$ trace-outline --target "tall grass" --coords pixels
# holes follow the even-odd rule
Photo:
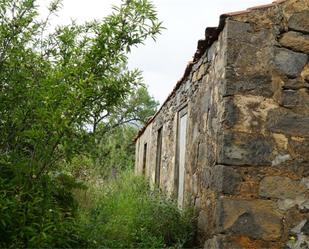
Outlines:
[[[97,189],[88,190],[89,200],[95,200],[91,205],[84,205],[92,208],[83,208],[80,213],[85,235],[93,245],[99,248],[176,248],[191,247],[193,240],[193,212],[188,210],[180,211],[174,201],[162,194],[157,190],[152,190],[143,178],[135,176],[131,173],[124,173],[118,179],[111,182],[106,185],[101,189]]]

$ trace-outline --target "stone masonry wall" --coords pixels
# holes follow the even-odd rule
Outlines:
[[[206,248],[309,248],[309,63],[309,0],[286,0],[279,3],[234,14],[224,15],[224,24],[219,35],[187,70],[189,71],[172,94],[136,141],[136,172],[141,174],[143,165],[143,148],[147,141],[147,152],[146,175],[152,184],[155,179],[157,131],[163,126],[163,136],[160,181],[160,187],[172,195],[175,188],[174,183],[178,111],[187,104],[188,115],[186,149],[185,196],[185,204],[196,208],[198,216],[197,224],[200,243]]]

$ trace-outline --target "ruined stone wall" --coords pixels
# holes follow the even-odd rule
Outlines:
[[[141,173],[143,166],[143,146],[146,142],[152,145],[147,154],[146,175],[152,184],[155,178],[155,174],[157,146],[157,132],[162,126],[163,130],[162,157],[161,168],[160,187],[172,195],[174,189],[174,181],[176,149],[178,111],[186,105],[188,110],[186,168],[185,191],[185,199],[188,204],[197,203],[200,201],[198,192],[206,186],[200,186],[201,182],[200,176],[205,165],[214,165],[218,142],[217,139],[220,128],[220,123],[223,118],[225,106],[226,104],[219,89],[224,85],[224,81],[226,54],[226,32],[224,31],[208,50],[193,66],[189,75],[174,93],[173,97],[168,100],[164,105],[153,121],[147,127],[136,143],[138,160],[136,163],[136,171]]]
[[[186,205],[193,205],[197,209],[199,238],[205,248],[309,248],[309,79],[309,66],[308,62],[309,44],[309,0],[290,0],[263,8],[252,9],[246,12],[227,16],[224,27],[217,39],[192,66],[189,73],[145,130],[137,140],[137,152],[136,171],[141,172],[142,147],[146,140],[150,144],[148,156],[147,175],[153,184],[155,177],[157,130],[163,126],[163,144],[161,168],[160,187],[172,195],[174,188],[174,170],[175,166],[178,110],[186,104],[188,108],[188,116],[186,154],[185,193]]]

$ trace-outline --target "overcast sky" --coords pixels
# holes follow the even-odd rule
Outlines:
[[[145,82],[149,87],[150,94],[162,103],[171,91],[176,83],[182,76],[186,66],[196,51],[197,41],[204,38],[204,31],[206,27],[217,26],[219,21],[219,16],[224,13],[241,10],[254,6],[271,3],[271,0],[152,0],[157,9],[159,19],[163,21],[163,25],[166,29],[158,38],[156,44],[151,40],[147,41],[145,45],[133,50],[130,56],[129,67],[142,69]],[[93,19],[99,19],[107,15],[111,12],[111,6],[119,4],[121,0],[63,0],[63,7],[58,16],[52,21],[63,24],[69,23],[72,18],[80,22]],[[43,6],[50,1],[44,0],[37,1]]]

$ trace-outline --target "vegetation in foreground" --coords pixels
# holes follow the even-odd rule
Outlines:
[[[46,19],[39,19],[37,0],[0,0],[0,222],[0,248],[74,248],[149,247],[182,246],[189,242],[190,217],[177,210],[173,203],[155,191],[150,190],[146,183],[140,179],[130,176],[105,185],[112,171],[115,176],[132,165],[132,138],[135,132],[133,127],[142,125],[155,111],[157,104],[149,95],[141,80],[141,73],[137,70],[127,70],[128,55],[132,47],[140,45],[148,38],[156,38],[162,28],[153,5],[147,0],[123,0],[119,7],[114,7],[113,13],[101,21],[94,21],[79,25],[73,22],[69,25],[60,26],[50,31],[50,17],[54,15],[61,6],[61,0],[51,1]],[[92,202],[85,202],[90,198]]]
[[[129,172],[123,172],[119,178],[110,182],[102,188],[88,189],[87,200],[83,199],[84,205],[80,207],[80,221],[84,230],[84,236],[86,236],[93,247],[104,248],[185,248],[192,247],[193,239],[193,212],[189,210],[180,211],[175,202],[162,194],[156,189],[152,190],[142,177],[135,176]],[[87,205],[88,200],[93,204]]]

